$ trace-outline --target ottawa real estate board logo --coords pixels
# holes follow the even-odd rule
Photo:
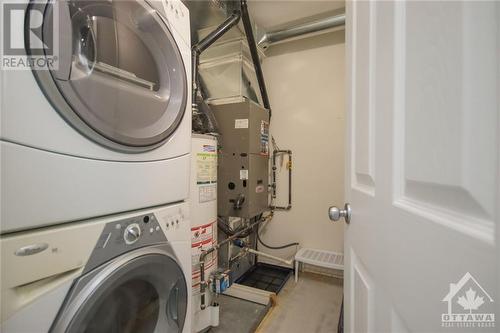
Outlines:
[[[495,327],[494,301],[487,292],[468,271],[457,283],[450,283],[449,287],[449,291],[442,301],[447,303],[447,313],[442,313],[442,327],[457,328],[491,328]]]
[[[48,70],[46,69],[58,70],[59,48],[60,41],[59,26],[59,11],[61,1],[45,1],[43,2],[31,1],[28,6],[25,2],[13,1],[2,1],[0,8],[1,28],[2,30],[0,35],[1,59],[0,66],[2,70],[28,70],[32,69],[41,70]]]

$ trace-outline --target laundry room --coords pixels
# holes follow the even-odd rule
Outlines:
[[[193,46],[193,125],[192,176],[190,205],[207,209],[194,208],[191,213],[206,211],[205,216],[193,216],[196,253],[212,250],[214,243],[202,244],[203,232],[213,232],[217,249],[202,258],[205,271],[202,275],[195,257],[193,269],[194,321],[195,331],[202,331],[212,325],[212,332],[305,332],[312,331],[331,332],[337,330],[342,306],[343,248],[343,224],[329,220],[328,208],[334,202],[344,202],[345,10],[345,2],[283,2],[277,1],[231,2],[186,1],[191,17],[191,39]],[[228,285],[210,287],[216,294],[207,293],[204,281],[211,276],[228,278]],[[217,192],[217,203],[208,201],[207,194]],[[213,325],[211,312],[218,313],[217,326]],[[216,147],[210,157],[206,147]],[[303,306],[311,307],[311,312],[303,312]],[[217,220],[217,227],[205,227]],[[196,294],[205,298],[197,301]],[[208,174],[213,177],[209,184]],[[301,303],[294,301],[299,296]]]
[[[229,0],[2,0],[0,94],[0,332],[5,333],[225,333],[462,332],[463,327],[475,332],[495,332],[495,314],[500,315],[499,251],[500,185],[500,70],[500,2],[453,1]]]

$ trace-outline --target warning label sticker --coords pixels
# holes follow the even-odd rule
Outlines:
[[[246,169],[242,169],[244,170],[240,170],[240,180],[247,180],[249,176],[249,171]]]
[[[217,189],[216,185],[203,185],[198,187],[199,189],[199,203],[203,203],[208,202],[215,200],[216,200],[217,190]]]
[[[249,127],[249,120],[247,119],[235,119],[235,129],[245,129]]]
[[[260,141],[260,154],[268,156],[269,154],[269,122],[267,121],[262,120],[261,122]]]
[[[215,153],[203,152],[205,153],[198,153],[196,161],[197,169],[197,175],[196,180],[198,185],[207,184],[215,184],[217,181],[217,154]]]
[[[192,240],[192,282],[193,292],[198,291],[194,288],[199,287],[200,277],[199,257],[203,251],[208,249],[216,243],[216,222],[215,222],[200,226],[191,228]],[[217,266],[217,251],[210,253],[205,260],[205,272],[208,276]]]

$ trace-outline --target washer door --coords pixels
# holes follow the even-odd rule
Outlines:
[[[185,111],[187,96],[187,86],[186,73],[181,54],[171,33],[160,15],[145,1],[66,0],[44,4],[43,40],[50,50],[58,50],[58,61],[47,70],[33,70],[40,86],[57,111],[75,128],[95,141],[108,147],[129,152],[139,152],[157,147],[170,137],[179,124]],[[26,28],[36,26],[38,17],[27,15]],[[28,54],[36,54],[36,50],[29,50],[31,33],[26,33]],[[58,26],[59,33],[54,33],[52,28]],[[41,6],[37,1],[31,6]]]
[[[71,294],[60,314],[53,327],[51,332],[82,333],[125,333],[182,332],[186,315],[188,298],[187,284],[182,270],[175,260],[167,255],[157,254],[147,254],[129,260],[117,267],[113,264],[104,268],[96,274],[90,274],[91,278],[82,277],[75,285]]]

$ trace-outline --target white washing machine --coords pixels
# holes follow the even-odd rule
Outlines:
[[[189,194],[189,176],[191,124],[190,85],[191,65],[189,12],[180,0],[148,1],[141,0],[123,1],[96,0],[40,1],[32,2],[21,0],[15,7],[27,11],[24,20],[12,20],[14,36],[21,36],[25,47],[21,51],[34,56],[48,57],[35,41],[42,41],[44,46],[58,45],[58,65],[44,69],[0,71],[1,129],[1,217],[0,232],[5,233],[160,205],[185,200]],[[52,34],[55,29],[61,34]]]
[[[124,333],[191,332],[191,266],[189,209],[186,202],[150,210],[143,210],[111,217],[57,226],[5,236],[0,240],[1,252],[1,320],[0,331],[4,333],[81,332]]]

